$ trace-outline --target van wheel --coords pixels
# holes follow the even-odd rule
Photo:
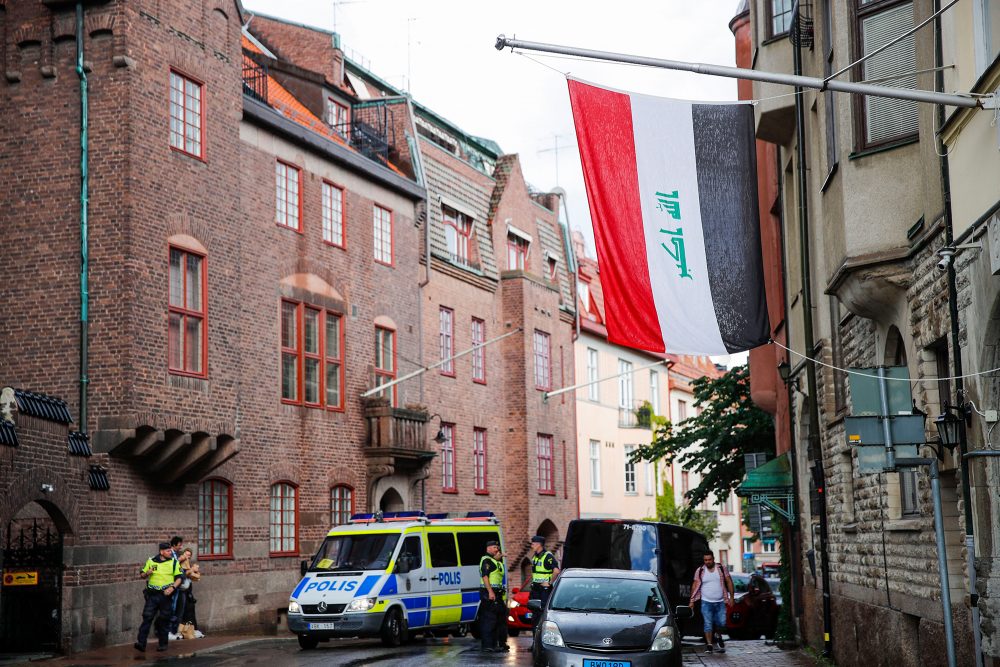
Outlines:
[[[384,646],[393,648],[398,647],[406,641],[407,635],[406,626],[399,609],[395,608],[387,612],[380,632],[381,641]]]
[[[306,650],[313,650],[318,646],[319,640],[317,637],[306,635],[298,635],[298,642],[301,649]]]
[[[458,638],[468,636],[470,629],[468,623],[462,623],[453,630],[451,631],[451,635]]]

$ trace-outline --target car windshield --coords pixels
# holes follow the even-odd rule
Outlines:
[[[388,565],[399,538],[399,533],[374,533],[370,534],[337,535],[327,537],[312,561],[310,571],[367,570],[384,570]]]
[[[631,613],[659,615],[665,613],[664,597],[657,583],[650,581],[610,578],[591,578],[564,578],[560,580],[552,596],[550,607],[555,610],[607,613]]]

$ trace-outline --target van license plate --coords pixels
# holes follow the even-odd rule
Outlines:
[[[309,623],[307,627],[311,630],[333,630],[337,627],[335,623]]]
[[[591,659],[583,659],[582,667],[631,667],[631,661],[623,660]]]

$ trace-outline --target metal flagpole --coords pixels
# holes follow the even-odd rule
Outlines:
[[[878,96],[966,108],[1000,109],[996,95],[977,97],[928,91],[835,80],[827,81],[821,78],[768,72],[726,66],[670,60],[512,39],[499,34],[495,46],[499,51],[506,47],[608,61],[618,62],[732,78],[752,80],[813,89]]]
[[[361,394],[361,398],[366,398],[375,394],[379,393],[400,383],[418,376],[428,371],[441,366],[451,361],[466,355],[478,349],[484,348],[492,344],[515,334],[523,331],[522,326],[505,334],[473,346],[463,351],[441,360],[433,364],[420,368],[397,379],[370,389]]]
[[[543,401],[551,397],[577,389],[599,383],[650,368],[666,364],[669,368],[674,362],[668,359],[664,359],[653,363],[641,366],[612,376],[603,377],[599,379],[561,388],[553,391],[543,393]]]

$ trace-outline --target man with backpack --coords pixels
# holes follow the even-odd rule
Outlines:
[[[715,564],[713,552],[706,552],[703,556],[703,565],[696,571],[692,586],[691,603],[700,600],[706,644],[705,653],[714,653],[713,635],[720,653],[725,653],[725,644],[722,636],[727,624],[727,608],[734,603],[734,584],[725,566]]]

